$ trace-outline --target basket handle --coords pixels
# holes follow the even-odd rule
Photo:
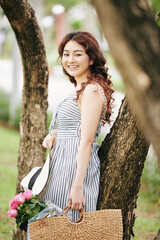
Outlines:
[[[81,222],[84,217],[85,211],[83,208],[80,210],[79,209],[80,214],[80,218],[73,223],[77,223]],[[67,206],[62,210],[65,211],[65,216],[66,218],[69,210],[72,206],[73,205],[69,205]]]

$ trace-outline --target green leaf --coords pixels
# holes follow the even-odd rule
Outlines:
[[[48,206],[44,203],[40,202],[39,204],[43,209],[47,207]]]
[[[28,215],[32,214],[32,211],[29,209],[27,209],[26,212]]]
[[[33,197],[30,201],[31,203],[35,203],[37,200],[37,198]]]
[[[30,204],[28,205],[30,209],[31,209],[35,208],[36,204],[34,203],[35,204]]]
[[[36,206],[34,209],[32,209],[35,214],[38,214],[39,213],[41,209],[39,205],[37,203]]]

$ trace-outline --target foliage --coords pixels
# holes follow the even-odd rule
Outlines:
[[[12,122],[13,127],[17,128],[18,130],[19,128],[20,121],[21,109],[21,105],[20,103],[16,110],[16,115],[14,119],[13,120],[13,124]]]
[[[79,20],[71,22],[71,25],[74,30],[80,30],[83,26],[83,22],[81,21],[77,21]]]
[[[54,6],[52,5],[59,4],[60,4],[64,6],[66,10],[67,12],[67,10],[80,2],[85,1],[83,0],[44,0],[44,3],[48,12],[50,12],[52,7]]]
[[[125,93],[126,90],[125,87],[124,83],[122,79],[116,79],[112,77],[111,79],[113,84],[113,89],[117,91],[119,91]]]
[[[6,121],[10,120],[9,119],[9,94],[5,93],[4,91],[0,90],[0,119]]]
[[[155,18],[155,20],[158,26],[160,26],[160,1],[158,0],[148,0],[151,10]]]
[[[158,13],[160,13],[160,1],[158,0],[148,0],[149,3],[151,7],[151,9],[155,11],[158,16]]]
[[[159,189],[160,183],[160,175],[159,173],[160,169],[158,165],[158,163],[155,158],[155,156],[149,156],[147,159],[146,164],[145,162],[145,167],[143,172],[142,181],[145,182],[146,186],[146,197],[150,197],[151,201],[156,202],[160,204],[160,187]]]
[[[4,91],[0,90],[0,120],[4,121],[9,123],[10,122],[12,126],[18,129],[19,127],[20,118],[21,110],[21,105],[18,106],[16,110],[15,118],[12,121],[10,118],[10,98],[9,94]]]

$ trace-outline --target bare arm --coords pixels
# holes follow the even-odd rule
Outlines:
[[[80,144],[78,149],[77,162],[77,169],[74,184],[73,184],[69,200],[69,204],[72,204],[72,208],[78,210],[80,210],[85,203],[84,200],[85,202],[83,195],[83,184],[90,159],[91,154],[92,144],[94,140],[96,132],[103,108],[104,103],[104,99],[102,95],[99,91],[97,86],[92,84],[91,84],[86,87],[82,96],[81,103],[81,139]]]

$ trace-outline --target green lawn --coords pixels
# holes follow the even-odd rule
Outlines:
[[[3,240],[8,240],[12,239],[12,234],[14,226],[14,219],[9,218],[7,213],[8,209],[9,201],[14,197],[15,193],[16,186],[17,168],[16,164],[17,162],[17,156],[19,145],[19,132],[9,129],[0,126],[0,190],[1,188],[0,195],[1,202],[0,207],[0,239]]]
[[[152,201],[148,195],[147,197],[143,189],[143,183],[142,185],[137,203],[137,209],[135,210],[137,218],[136,216],[136,219],[134,229],[135,237],[130,238],[133,240],[153,240],[157,233],[159,228],[160,228],[160,204],[157,203]]]
[[[7,213],[8,209],[8,204],[10,200],[14,197],[15,193],[16,186],[17,166],[17,157],[19,146],[19,132],[0,126],[0,190],[1,188],[0,195],[1,202],[0,207],[0,240],[11,240],[14,226],[14,219],[9,218]],[[142,178],[142,184],[138,200],[136,212],[137,217],[134,228],[135,238],[131,239],[140,240],[153,240],[157,232],[160,227],[160,188],[159,190],[160,182],[160,176],[159,171],[153,159],[149,159],[146,163]]]

